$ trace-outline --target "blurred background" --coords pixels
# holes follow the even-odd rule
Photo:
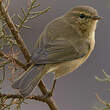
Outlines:
[[[101,76],[102,74],[102,69],[104,69],[109,75],[110,73],[110,0],[38,0],[38,3],[42,4],[38,10],[41,10],[50,6],[51,8],[48,13],[45,14],[29,22],[28,25],[32,27],[31,29],[22,29],[21,34],[26,44],[30,51],[31,53],[36,40],[46,25],[47,24],[52,20],[57,17],[62,15],[63,14],[68,10],[73,7],[77,5],[89,5],[97,9],[99,15],[103,17],[103,21],[99,21],[96,32],[96,44],[95,48],[93,52],[89,58],[82,66],[72,73],[68,75],[57,80],[56,85],[56,87],[54,93],[54,98],[60,109],[61,110],[93,110],[92,107],[95,106],[100,106],[95,96],[97,92],[102,98],[107,100],[110,101],[110,91],[108,90],[109,86],[108,84],[98,82],[94,77],[96,76],[94,75]],[[26,8],[30,0],[11,0],[11,4],[9,10],[11,16],[14,13],[20,13],[20,9],[23,8],[27,9]],[[41,102],[34,102],[30,101],[28,105],[24,105],[22,106],[22,110],[49,110],[48,106],[45,104]],[[50,76],[46,76],[46,80],[47,84],[50,88],[52,82],[51,78],[50,80],[51,74]],[[10,92],[11,88],[5,85],[4,90],[6,92]],[[37,90],[34,91],[37,92]]]

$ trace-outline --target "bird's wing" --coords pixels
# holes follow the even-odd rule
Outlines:
[[[80,58],[86,55],[88,52],[90,48],[90,47],[89,43],[84,40],[77,35],[74,30],[69,27],[69,25],[67,25],[63,22],[55,21],[55,24],[54,22],[49,25],[48,26],[43,32],[38,40],[33,53],[31,59],[37,64],[41,64],[56,63],[60,62],[69,61]],[[68,29],[69,28],[71,29]]]

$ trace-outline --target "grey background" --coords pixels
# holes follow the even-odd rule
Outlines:
[[[61,110],[92,110],[91,107],[96,105],[100,105],[97,101],[95,95],[95,93],[99,93],[102,98],[108,100],[109,102],[110,98],[110,94],[108,90],[109,86],[109,84],[105,84],[97,82],[94,77],[96,75],[101,75],[103,68],[109,75],[110,69],[109,67],[110,63],[110,13],[110,0],[40,0],[37,2],[41,3],[41,9],[51,6],[53,8],[46,14],[45,14],[38,18],[33,20],[28,23],[33,28],[29,30],[22,30],[21,34],[22,34],[24,40],[30,51],[31,53],[33,48],[35,41],[38,37],[44,28],[46,24],[55,18],[63,14],[68,10],[73,7],[77,5],[88,5],[92,6],[98,10],[100,16],[104,17],[104,19],[98,23],[97,29],[96,32],[96,45],[94,50],[92,54],[86,62],[79,68],[71,74],[68,75],[57,80],[56,87],[54,93],[54,98],[60,109]],[[48,106],[45,104],[41,102],[30,102],[30,104],[22,106],[22,110],[49,110]],[[26,7],[29,0],[10,0],[12,1],[11,6],[9,10],[11,15],[14,13],[19,12],[18,10],[22,7]],[[7,92],[11,91],[11,88],[5,87],[5,88]],[[47,83],[49,83],[53,81],[48,80]]]

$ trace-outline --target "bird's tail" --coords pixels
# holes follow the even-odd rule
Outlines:
[[[12,85],[13,88],[18,89],[22,96],[24,97],[29,95],[39,82],[46,73],[45,68],[44,70],[44,65],[35,65],[31,66],[28,70],[27,68],[27,71],[24,72],[23,75],[20,76]]]

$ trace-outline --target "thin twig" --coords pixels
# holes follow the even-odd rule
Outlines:
[[[7,24],[9,28],[12,33],[14,38],[15,38],[16,41],[24,56],[27,61],[28,63],[30,59],[30,54],[21,36],[16,28],[16,27],[13,22],[11,18],[8,13],[8,11],[7,13],[2,3],[0,1],[0,9],[1,13],[4,17],[5,21]]]
[[[26,69],[26,66],[21,62],[15,58],[11,57],[13,61],[14,60],[16,63],[16,64],[24,69]],[[5,59],[10,59],[11,61],[10,57],[1,51],[0,52],[0,57],[4,58]]]
[[[4,7],[1,3],[1,0],[0,1],[0,10],[5,19],[5,20],[13,35],[16,41],[24,56],[28,63],[30,59],[30,54],[25,44],[24,43],[24,42],[21,37],[15,26],[8,13],[8,12],[5,11]],[[48,102],[46,102],[51,110],[58,110],[57,104],[56,106],[54,99],[53,101],[53,98],[48,98],[45,100],[48,100]],[[45,86],[43,82],[44,81],[40,81],[39,85],[38,85],[42,93],[44,94],[48,93],[48,91]]]
[[[96,94],[96,97],[98,101],[102,104],[106,106],[110,109],[110,104],[104,101],[100,98],[98,94]]]
[[[5,61],[0,64],[0,68],[1,68],[10,63],[12,62],[10,60],[6,60],[8,61]]]
[[[20,95],[16,94],[4,94],[0,93],[0,98],[5,97],[7,99],[12,99],[10,98],[14,99],[32,99],[37,101],[48,102],[48,99],[47,99],[42,96],[29,96],[25,98],[24,98]]]
[[[7,99],[13,99],[11,98],[15,99],[30,99],[38,101],[41,101],[48,104],[51,110],[58,110],[58,108],[56,108],[52,105],[55,105],[55,102],[51,99],[53,98],[49,99],[51,98],[47,99],[49,98],[44,98],[44,96],[34,96],[36,95],[32,96],[29,96],[25,98],[24,98],[20,95],[12,94],[1,94],[0,92],[0,98],[5,97]],[[51,100],[51,101],[50,102],[50,100]]]
[[[27,21],[28,17],[29,16],[31,11],[33,8],[33,6],[37,0],[33,0],[31,4],[28,9],[27,14],[23,8],[21,8],[22,14],[23,12],[24,18],[22,19],[19,15],[18,17],[21,23],[20,24],[18,28],[20,30],[23,26],[26,21]],[[39,6],[39,5],[38,4],[38,6]]]
[[[50,98],[48,98],[48,103],[47,103],[51,110],[59,110],[55,102],[52,97]],[[49,92],[48,91],[43,81],[40,81],[38,85],[40,89],[43,94],[44,95],[45,95]]]

